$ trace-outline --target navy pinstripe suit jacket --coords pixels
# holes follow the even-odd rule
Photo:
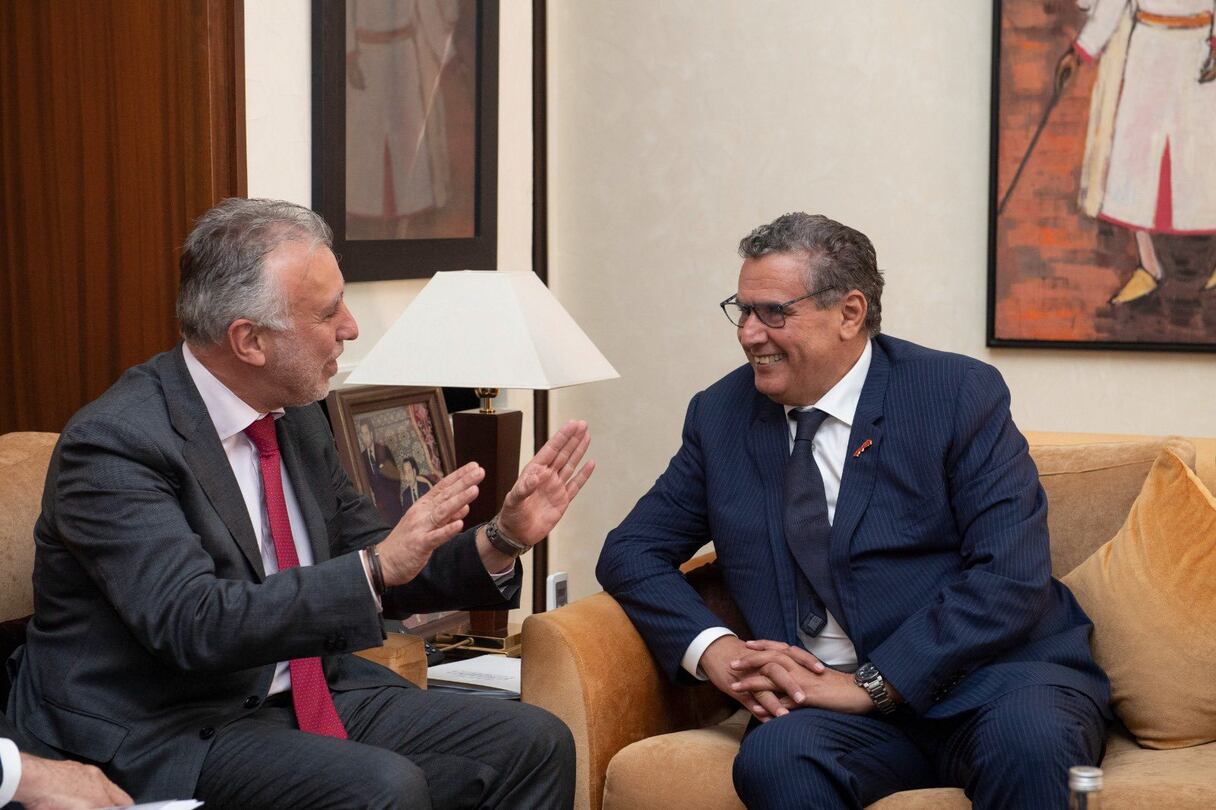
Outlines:
[[[872,661],[919,715],[947,718],[1025,684],[1054,684],[1077,689],[1105,708],[1110,685],[1089,651],[1090,621],[1065,586],[1051,578],[1045,500],[1026,442],[1011,420],[1008,390],[997,370],[979,361],[879,335],[854,420],[830,542],[831,567],[844,615],[840,617],[862,661]],[[789,452],[787,423],[782,407],[755,390],[751,368],[744,365],[693,398],[688,408],[681,446],[662,476],[606,541],[596,572],[602,584],[621,604],[670,678],[680,678],[680,657],[701,630],[722,624],[680,575],[676,567],[712,538],[729,590],[755,636],[797,644],[794,563],[782,534],[783,476]]]

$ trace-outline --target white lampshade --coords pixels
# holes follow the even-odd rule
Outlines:
[[[620,377],[615,370],[533,272],[458,271],[437,273],[347,378],[349,384],[411,385],[545,390]]]

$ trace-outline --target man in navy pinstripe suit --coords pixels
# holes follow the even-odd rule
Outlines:
[[[1050,575],[1045,499],[1025,440],[1011,421],[1008,390],[996,369],[973,359],[931,350],[880,334],[882,281],[872,244],[862,233],[824,217],[795,213],[753,230],[739,245],[743,261],[736,294],[723,303],[749,362],[692,398],[680,448],[659,480],[606,541],[597,571],[601,583],[621,604],[670,678],[710,680],[755,715],[734,766],[735,787],[749,807],[862,807],[899,789],[962,786],[977,808],[1064,807],[1068,766],[1099,762],[1108,714],[1109,684],[1087,647],[1091,624],[1068,590]],[[678,565],[712,539],[728,587],[751,630],[744,640],[727,630],[679,574]],[[804,410],[817,416],[804,467],[795,466],[790,450]],[[813,489],[818,519],[791,511]]]

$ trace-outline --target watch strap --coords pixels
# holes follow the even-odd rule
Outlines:
[[[888,690],[884,678],[873,664],[868,662],[857,669],[854,675],[855,683],[866,691],[880,714],[891,714],[897,707]]]
[[[494,515],[485,525],[487,539],[494,548],[505,555],[517,558],[524,553],[529,550],[530,546],[515,540],[501,531],[498,521],[498,516]]]

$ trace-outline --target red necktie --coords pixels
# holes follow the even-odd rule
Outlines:
[[[299,562],[289,520],[282,484],[279,450],[273,416],[267,415],[254,422],[244,431],[258,450],[266,506],[272,538],[280,571],[297,566]],[[346,739],[347,733],[337,713],[325,679],[320,657],[292,659],[289,664],[293,703],[300,730],[306,732]]]

